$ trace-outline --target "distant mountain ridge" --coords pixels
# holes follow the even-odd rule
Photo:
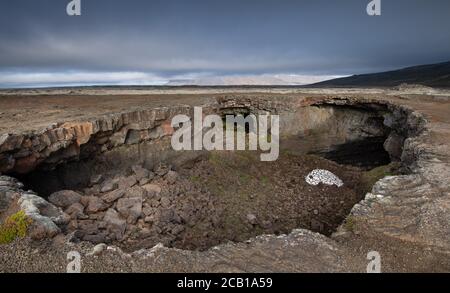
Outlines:
[[[202,77],[194,79],[190,79],[172,80],[165,85],[172,86],[187,86],[191,85],[200,86],[237,86],[241,85],[254,86],[300,86],[315,83],[322,81],[336,78],[341,76],[336,76],[329,75],[325,76],[309,75],[283,74],[275,74],[273,75],[267,74],[261,75],[244,75],[222,76],[214,76]]]
[[[355,75],[347,77],[329,80],[308,85],[308,87],[391,87],[398,86],[402,84],[414,84],[432,87],[439,87],[450,88],[450,61],[446,62],[434,64],[409,67],[397,70],[368,74]]]

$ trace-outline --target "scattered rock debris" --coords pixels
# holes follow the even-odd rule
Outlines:
[[[116,176],[101,174],[93,176],[89,187],[79,190],[62,190],[49,195],[49,201],[62,210],[70,220],[60,227],[65,234],[73,233],[73,241],[87,241],[97,244],[103,243],[116,245],[127,251],[132,251],[143,248],[150,248],[161,242],[164,246],[193,250],[203,250],[227,241],[239,242],[263,234],[274,234],[287,233],[299,227],[313,230],[329,236],[344,219],[353,205],[361,199],[363,195],[357,192],[360,173],[356,168],[344,167],[315,156],[282,155],[277,162],[267,163],[259,161],[257,155],[246,152],[232,154],[228,153],[213,152],[208,158],[197,162],[188,168],[173,170],[170,166],[158,165],[153,170],[149,170],[140,165],[136,165]],[[341,181],[328,170],[327,178],[322,178],[323,184],[307,185],[302,179],[308,172],[312,166],[325,167],[336,172],[346,180],[348,187],[342,187]],[[336,186],[329,184],[331,179]]]

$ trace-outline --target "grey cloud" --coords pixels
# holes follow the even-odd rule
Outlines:
[[[131,1],[117,0],[83,0],[83,17],[69,17],[65,15],[65,5],[70,1],[42,0],[37,1],[19,0],[0,0],[0,9],[4,14],[0,20],[0,75],[13,77],[12,73],[41,74],[53,73],[56,84],[69,71],[96,73],[90,77],[101,81],[100,72],[107,75],[129,72],[139,73],[155,80],[169,80],[180,75],[254,75],[275,74],[338,75],[379,71],[412,65],[450,60],[450,39],[447,34],[450,23],[450,2],[446,0],[383,0],[383,15],[379,17],[368,17],[365,13],[366,0],[327,1],[291,0],[203,0],[154,0],[150,1],[138,0]]]

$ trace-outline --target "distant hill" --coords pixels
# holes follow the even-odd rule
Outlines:
[[[171,86],[189,85],[202,86],[239,86],[243,85],[250,86],[301,86],[335,78],[339,76],[325,76],[303,75],[275,74],[273,75],[267,74],[261,75],[243,75],[221,76],[211,76],[194,79],[178,80],[172,80],[166,85]]]
[[[347,77],[334,79],[308,85],[308,87],[391,87],[398,86],[402,84],[414,84],[432,87],[450,87],[450,61],[448,62],[410,67],[398,70],[369,74],[355,75]]]

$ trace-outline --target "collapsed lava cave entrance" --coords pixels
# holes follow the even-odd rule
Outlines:
[[[281,115],[280,157],[276,162],[260,162],[258,152],[242,151],[198,152],[173,156],[167,148],[170,138],[163,138],[158,144],[143,142],[136,145],[125,145],[106,153],[87,156],[81,160],[69,162],[50,168],[43,166],[27,174],[14,174],[25,186],[63,208],[72,219],[62,228],[64,233],[72,233],[74,241],[83,241],[114,243],[126,250],[149,248],[159,243],[169,247],[193,250],[203,250],[227,241],[244,241],[262,234],[285,234],[296,228],[305,228],[328,236],[342,223],[354,205],[361,200],[374,182],[391,171],[391,160],[398,160],[404,138],[400,133],[395,132],[396,141],[392,141],[392,128],[386,124],[386,109],[329,105],[324,104],[302,108],[298,111]],[[314,187],[306,183],[305,176],[314,169],[326,169],[338,176],[345,184],[341,187],[320,184]],[[245,107],[228,108],[224,107],[218,112],[222,115],[233,113],[246,114],[254,111]],[[73,199],[62,203],[57,197]]]

